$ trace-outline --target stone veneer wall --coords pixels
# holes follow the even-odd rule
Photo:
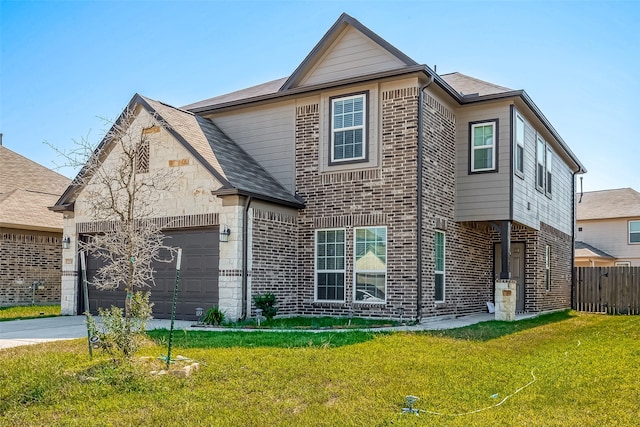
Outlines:
[[[304,315],[348,315],[351,309],[355,316],[398,317],[398,308],[403,307],[405,317],[415,317],[417,305],[416,264],[416,195],[417,121],[418,89],[414,87],[381,92],[381,163],[380,168],[319,173],[319,135],[320,117],[318,104],[298,107],[296,113],[296,186],[307,207],[299,213],[299,263],[299,314]],[[387,301],[383,304],[353,303],[353,254],[354,226],[387,226]],[[314,303],[314,255],[315,229],[343,227],[346,231],[345,303]]]
[[[572,246],[572,240],[570,236],[542,222],[540,231],[518,224],[512,226],[511,238],[512,242],[525,242],[525,312],[537,312],[570,308],[571,304]],[[547,244],[551,246],[551,283],[550,290],[546,291],[545,270],[545,250]],[[500,243],[499,235],[495,230],[491,230],[491,237],[494,243]]]
[[[15,230],[3,229],[0,234],[0,306],[5,306],[39,304],[60,304],[61,292],[61,257],[62,251],[61,234],[21,230]],[[38,282],[35,291],[32,287],[34,282]]]
[[[422,206],[422,317],[475,313],[486,309],[486,301],[492,300],[492,247],[486,228],[457,223],[454,221],[455,195],[456,189],[455,148],[456,116],[428,92],[424,94],[423,117],[423,166],[422,187],[423,191]],[[436,230],[445,231],[445,301],[436,303],[434,299],[435,287],[434,239]]]
[[[252,209],[253,226],[251,272],[251,296],[272,292],[276,297],[278,309],[278,315],[294,315],[298,313],[298,285],[297,262],[298,249],[297,228],[297,218],[291,215],[259,209]],[[252,298],[250,317],[255,315],[255,305]]]

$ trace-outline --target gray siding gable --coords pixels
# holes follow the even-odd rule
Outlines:
[[[391,69],[415,66],[417,63],[349,15],[343,13],[320,41],[283,85],[280,90],[284,91],[298,86],[338,80],[344,78],[374,73]],[[344,38],[344,43],[335,43]]]

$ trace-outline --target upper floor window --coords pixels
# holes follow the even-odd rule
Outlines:
[[[331,121],[330,130],[331,132],[330,163],[334,163],[356,161],[366,161],[367,155],[367,132],[366,128],[367,116],[367,93],[362,93],[341,97],[336,97],[331,99]]]
[[[485,122],[475,123],[470,123],[471,167],[471,172],[475,172],[496,171],[496,158],[497,120]]]
[[[636,220],[632,221],[629,221],[629,243],[632,244],[640,244],[640,220]]]
[[[355,287],[355,302],[384,303],[386,299],[386,280],[387,258],[387,227],[363,227],[355,229],[355,260],[354,265]]]
[[[545,141],[541,137],[537,137],[536,156],[536,186],[540,191],[544,191],[545,187]]]
[[[552,190],[552,175],[553,177],[552,169],[553,163],[552,161],[553,157],[553,153],[550,147],[547,144],[545,162],[546,174],[545,191],[548,196],[551,196]]]
[[[523,119],[520,115],[516,115],[515,138],[515,170],[517,175],[524,176],[524,167],[525,137],[525,123]]]

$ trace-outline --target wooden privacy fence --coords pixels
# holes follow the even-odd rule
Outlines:
[[[573,308],[579,311],[595,312],[613,314],[640,314],[640,267],[575,267],[574,276]]]

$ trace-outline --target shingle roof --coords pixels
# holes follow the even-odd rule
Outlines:
[[[286,77],[236,91],[211,98],[200,101],[181,107],[183,110],[190,110],[217,105],[240,100],[250,99],[255,97],[277,93],[288,78]]]
[[[43,229],[51,231],[62,231],[63,221],[62,215],[49,211],[48,207],[53,205],[59,196],[70,183],[69,179],[12,151],[4,146],[0,146],[0,224],[4,227],[31,229]]]
[[[623,189],[606,190],[582,193],[582,197],[578,194],[577,196],[581,203],[577,203],[577,220],[603,219],[640,217],[640,193],[630,188],[621,188]]]
[[[236,190],[258,196],[264,199],[270,199],[295,205],[302,205],[301,201],[289,192],[270,175],[258,162],[233,141],[209,119],[201,117],[191,113],[145,97],[141,97],[151,106],[164,121],[183,138],[182,142],[192,147],[213,169],[215,175],[225,181],[224,190]]]
[[[575,241],[575,258],[605,258],[616,259],[607,253],[584,242],[580,241]]]
[[[444,80],[459,93],[462,95],[468,95],[477,94],[478,96],[489,95],[512,91],[512,89],[484,81],[458,72],[440,75],[440,77]]]
[[[231,139],[209,119],[198,116],[192,113],[146,97],[136,94],[129,104],[128,109],[133,109],[137,103],[167,125],[167,129],[222,185],[216,194],[232,194],[236,193],[255,197],[262,200],[269,201],[294,207],[303,207],[303,203],[288,191],[265,170],[262,166]],[[57,210],[64,210],[74,199],[80,187],[70,186],[56,203]],[[99,146],[103,147],[110,142],[104,139]]]

